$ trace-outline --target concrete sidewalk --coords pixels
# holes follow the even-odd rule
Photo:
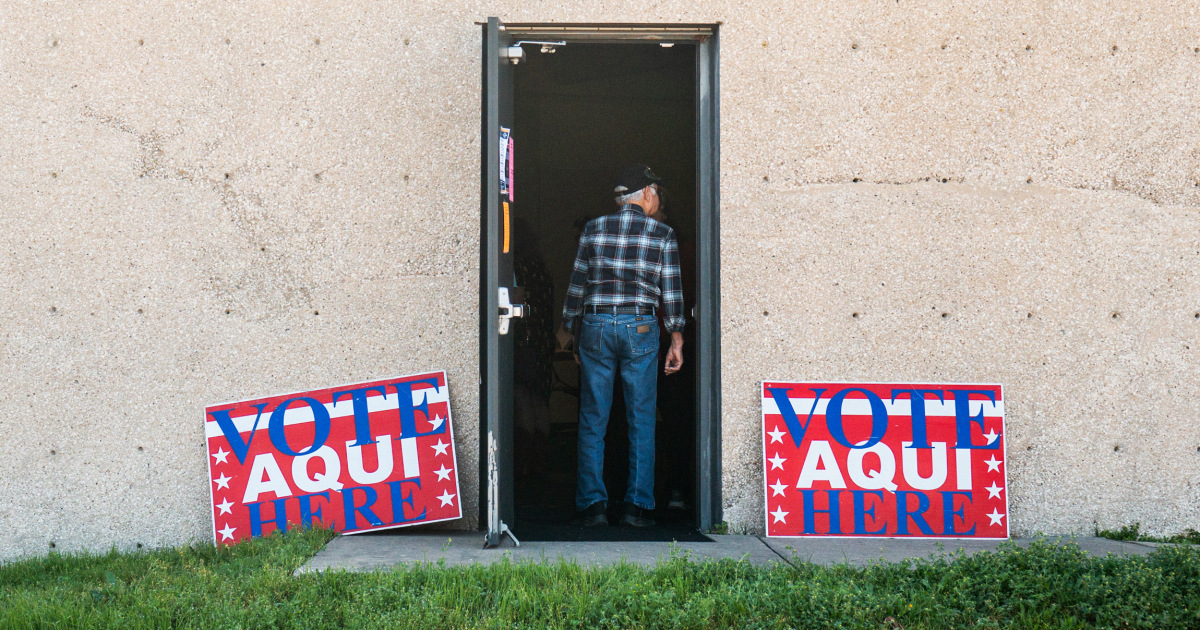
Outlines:
[[[526,542],[515,548],[509,540],[499,549],[482,549],[483,533],[457,531],[441,533],[359,535],[336,537],[296,573],[332,570],[361,571],[386,570],[409,564],[443,562],[447,566],[493,563],[503,561],[539,563],[565,561],[594,566],[622,562],[651,566],[675,553],[699,561],[729,558],[747,561],[757,565],[810,562],[828,565],[843,563],[859,566],[875,562],[894,562],[952,553],[961,549],[967,555],[996,549],[1003,541],[880,539],[771,539],[742,535],[709,535],[713,542],[668,543],[664,542]],[[1122,542],[1093,537],[1041,538],[1059,544],[1075,543],[1092,555],[1145,555],[1157,548],[1155,543]],[[1027,546],[1037,538],[1011,539],[1021,546]]]

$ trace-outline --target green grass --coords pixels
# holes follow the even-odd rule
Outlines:
[[[1027,550],[1012,545],[951,563],[934,559],[864,568],[815,566],[762,568],[734,560],[700,564],[677,556],[650,570],[627,565],[596,569],[569,564],[501,564],[489,567],[449,568],[431,565],[370,574],[331,573],[293,577],[291,573],[327,541],[329,533],[311,530],[257,540],[221,552],[206,544],[170,550],[83,556],[56,555],[0,565],[0,628],[71,627],[388,627],[432,629],[451,628],[888,628],[1200,628],[1200,549],[1189,545],[1161,548],[1146,558],[1094,558],[1073,545],[1035,544]]]
[[[1097,526],[1095,530],[1095,536],[1122,541],[1137,541],[1167,543],[1187,543],[1200,545],[1200,532],[1190,528],[1183,533],[1162,537],[1145,534],[1140,531],[1140,523],[1135,523],[1115,530],[1102,530]]]

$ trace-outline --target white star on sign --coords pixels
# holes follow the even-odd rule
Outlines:
[[[790,512],[783,511],[781,506],[775,511],[770,513],[774,518],[774,523],[787,523],[785,518]]]
[[[994,508],[992,513],[986,514],[990,521],[989,525],[997,525],[1001,524],[1001,522],[1005,515],[998,512],[998,509]]]
[[[772,463],[772,470],[777,469],[783,469],[783,463],[786,462],[786,458],[782,458],[777,454],[773,457],[766,460]]]
[[[433,472],[438,475],[439,482],[441,480],[448,480],[449,475],[452,471],[443,464],[440,469]]]
[[[787,432],[782,431],[776,426],[773,431],[768,431],[767,434],[771,436],[771,443],[782,442],[782,438]]]
[[[449,446],[449,444],[442,442],[439,438],[439,440],[433,447],[437,454],[438,455],[447,455],[446,450]]]
[[[988,443],[989,445],[995,442],[999,436],[999,435],[994,429],[982,435],[988,439]]]
[[[999,466],[1001,461],[996,459],[993,454],[988,460],[984,460],[984,462],[988,467],[988,472],[994,471],[998,471]]]
[[[212,454],[215,459],[217,463],[227,463],[227,458],[230,453],[219,446],[218,451]]]
[[[226,476],[223,472],[221,476],[213,480],[218,486],[218,489],[228,489],[229,483],[233,478]]]
[[[455,495],[450,493],[447,489],[443,494],[437,497],[441,502],[441,506],[445,506],[452,505]]]
[[[769,486],[773,491],[772,496],[781,496],[785,494],[785,490],[787,489],[787,485],[782,483],[779,479],[776,483]]]
[[[984,488],[986,489],[989,495],[988,499],[989,498],[999,498],[999,495],[1003,488],[996,485],[997,484],[993,481],[991,485]]]
[[[228,524],[226,524],[225,528],[216,531],[221,534],[223,540],[233,540],[233,534],[236,530],[236,528],[232,527]]]
[[[439,415],[435,413],[435,417],[431,420],[427,420],[431,423],[433,430],[435,430],[440,427],[445,420]]]
[[[220,509],[220,514],[231,514],[231,508],[234,504],[226,499],[223,503],[217,504],[216,503],[216,507]]]

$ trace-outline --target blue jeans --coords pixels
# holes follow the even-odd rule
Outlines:
[[[608,498],[603,479],[605,438],[612,402],[615,379],[619,376],[622,380],[627,413],[629,441],[629,481],[625,501],[647,510],[655,508],[654,496],[656,375],[659,341],[659,326],[655,316],[624,314],[586,314],[583,319],[579,345],[580,361],[580,407],[578,441],[578,470],[576,500],[577,509],[582,510],[598,502],[607,502]]]

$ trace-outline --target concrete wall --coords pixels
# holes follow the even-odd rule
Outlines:
[[[1200,391],[1200,9],[1197,3],[930,3],[817,4],[790,20],[730,19],[722,34],[722,264],[725,517],[734,529],[762,527],[761,487],[757,382],[763,379],[996,382],[1005,384],[1011,524],[1014,534],[1084,532],[1138,522],[1155,533],[1200,526],[1200,425],[1195,403]]]
[[[1200,31],[1197,3],[1077,2],[1060,4],[861,2],[810,4],[697,3],[688,9],[621,2],[577,4],[452,2],[186,3],[182,4],[5,2],[0,12],[0,276],[0,510],[0,558],[62,550],[171,544],[210,536],[201,423],[204,404],[440,368],[449,374],[466,514],[476,515],[479,31],[472,21],[496,14],[510,21],[721,22],[724,516],[735,531],[762,528],[757,385],[764,378],[1003,382],[1006,386],[1013,532],[1077,532],[1138,522],[1156,533],[1200,525],[1200,429],[1191,402],[1200,397]]]

